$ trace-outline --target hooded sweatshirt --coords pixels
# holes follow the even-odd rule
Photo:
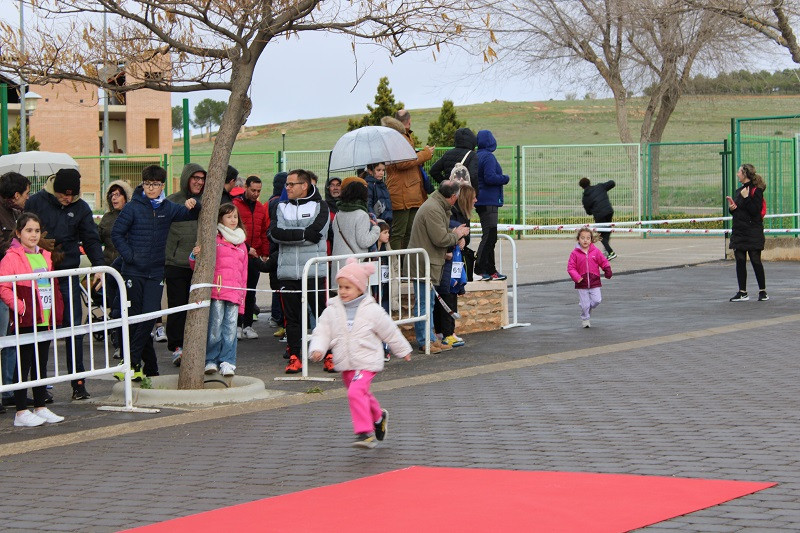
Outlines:
[[[503,206],[503,186],[509,182],[509,176],[503,174],[502,169],[493,152],[497,149],[497,143],[490,130],[480,130],[477,135],[477,144],[478,148],[477,155],[478,162],[477,183],[477,199],[476,206]]]
[[[98,227],[100,239],[104,247],[103,251],[105,260],[105,264],[110,266],[115,259],[120,255],[114,246],[111,237],[111,230],[118,217],[120,210],[114,208],[109,198],[109,193],[113,187],[118,186],[122,188],[127,202],[131,201],[133,193],[133,188],[129,183],[123,180],[115,180],[109,184],[105,192],[105,196],[108,204],[109,211],[104,214],[100,221]]]
[[[606,278],[609,279],[613,276],[608,260],[599,249],[590,243],[588,250],[584,251],[577,243],[569,258],[567,268],[568,273],[575,284],[575,289],[584,289],[597,288],[601,287],[600,269],[602,269]]]
[[[198,221],[194,219],[183,222],[174,222],[170,227],[166,243],[166,265],[189,269],[189,255],[197,241]],[[194,163],[188,163],[182,170],[180,182],[180,190],[167,197],[169,201],[182,206],[190,198],[195,198],[200,204],[204,187],[199,195],[192,195],[189,189],[189,178],[196,172],[206,172],[201,165]]]

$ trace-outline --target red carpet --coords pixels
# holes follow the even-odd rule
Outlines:
[[[767,483],[605,474],[413,467],[365,478],[219,509],[136,529],[140,533],[221,531],[332,532],[342,533],[373,531],[381,533],[534,531],[619,532],[641,527],[722,503],[776,485]]]

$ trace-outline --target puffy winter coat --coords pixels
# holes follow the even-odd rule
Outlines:
[[[471,153],[464,162],[470,174],[470,179],[474,189],[478,190],[478,159],[474,152],[477,142],[477,138],[474,132],[468,128],[459,128],[454,135],[454,148],[447,151],[431,166],[429,173],[432,179],[438,183],[449,178],[451,172],[455,165],[463,160],[465,155]]]
[[[567,272],[575,283],[575,289],[581,289],[596,288],[601,287],[600,269],[602,269],[606,278],[609,279],[613,276],[608,260],[598,248],[591,243],[586,253],[578,243],[576,246],[571,253],[568,261]]]
[[[3,257],[15,236],[17,218],[21,215],[22,210],[14,205],[10,199],[4,199],[0,196],[0,260]]]
[[[582,201],[586,214],[593,215],[596,219],[606,217],[613,214],[613,209],[608,196],[608,191],[615,187],[615,183],[613,180],[611,180],[586,187],[583,192]]]
[[[104,214],[98,225],[99,236],[104,248],[103,251],[106,265],[110,266],[119,255],[115,247],[111,238],[111,231],[121,210],[115,209],[109,200],[109,211]],[[106,199],[112,187],[119,186],[124,190],[126,198],[126,203],[132,199],[133,189],[125,180],[114,180],[106,189]]]
[[[368,211],[376,216],[376,218],[381,219],[390,224],[393,217],[391,197],[387,186],[384,180],[379,180],[368,173],[364,173],[363,177],[367,183],[368,195],[367,207]]]
[[[196,218],[195,219],[174,223],[170,226],[166,244],[166,259],[165,264],[176,267],[189,268],[188,257],[197,242],[198,222]],[[166,199],[182,207],[189,198],[194,198],[200,203],[203,194],[195,195],[191,194],[189,187],[189,179],[196,172],[206,172],[200,164],[188,163],[182,170],[180,182],[180,190],[168,196]]]
[[[732,217],[732,231],[728,248],[736,250],[763,250],[765,246],[765,239],[763,221],[761,214],[763,203],[763,191],[749,183],[739,187],[733,197],[738,208],[729,211]],[[749,187],[749,193],[747,198],[742,197],[741,192],[745,187]]]
[[[238,313],[243,314],[244,310],[246,291],[228,287],[236,287],[247,288],[248,250],[245,243],[235,245],[223,238],[218,231],[216,238],[216,258],[213,282],[216,286],[211,290],[211,298],[236,303],[239,307]],[[188,261],[191,268],[195,268],[195,256],[190,255]]]
[[[50,239],[55,239],[55,245],[60,245],[64,257],[58,269],[62,270],[75,268],[79,267],[81,254],[80,248],[81,244],[85,253],[93,266],[104,266],[105,262],[97,225],[93,220],[91,208],[79,195],[73,197],[72,202],[66,206],[62,206],[55,197],[53,186],[55,175],[49,177],[44,188],[29,198],[25,206],[25,211],[29,211],[38,215],[42,223],[42,235]]]
[[[26,255],[26,251],[15,238],[0,263],[0,276],[27,274],[34,272]],[[17,319],[19,327],[33,327],[33,303],[32,284],[31,280],[17,282],[16,303],[18,311],[22,314]],[[58,278],[51,278],[53,301],[50,321],[52,326],[52,316],[55,315],[55,324],[61,324],[63,316],[63,299],[59,287]],[[0,283],[0,298],[8,307],[12,314],[15,306],[13,283],[9,282]],[[35,293],[36,299],[36,324],[43,323],[42,300],[38,286]],[[40,248],[36,252],[42,254],[46,262],[48,270],[52,271],[51,253]],[[13,315],[11,321],[12,328],[14,323]]]
[[[141,185],[134,190],[132,200],[125,205],[112,229],[112,240],[123,260],[121,272],[124,276],[135,276],[153,279],[163,279],[164,273],[166,244],[170,227],[173,222],[196,220],[199,214],[199,204],[191,211],[185,207],[164,199],[157,208],[153,208],[151,201],[145,196]]]
[[[333,354],[334,367],[338,371],[353,370],[382,371],[384,367],[384,356],[383,343],[387,343],[392,354],[402,358],[412,352],[411,347],[391,318],[371,296],[366,295],[358,306],[351,330],[346,327],[347,315],[343,303],[339,297],[330,298],[326,309],[322,313],[314,330],[308,352],[318,351],[325,353],[330,349]]]
[[[503,186],[509,182],[509,176],[503,174],[502,169],[493,153],[498,146],[492,133],[488,130],[480,130],[477,135],[477,143],[478,147],[477,156],[478,161],[477,184],[477,199],[476,206],[503,206]]]
[[[327,255],[327,243],[326,239],[330,222],[327,204],[323,201],[316,187],[312,186],[311,192],[304,198],[274,202],[270,201],[270,238],[279,245],[277,272],[278,279],[293,280],[300,280],[306,262],[315,257],[323,257]],[[320,269],[321,277],[325,277],[324,269]]]
[[[387,165],[386,170],[386,183],[390,194],[393,210],[407,210],[420,207],[427,198],[424,188],[422,173],[419,167],[431,159],[432,153],[428,150],[422,150],[416,153],[418,159]],[[382,125],[395,129],[403,135],[410,145],[414,148],[410,135],[406,133],[405,127],[400,121],[390,117],[383,117]]]
[[[269,242],[267,237],[267,233],[269,226],[269,216],[266,206],[257,201],[251,202],[243,197],[236,197],[233,202],[237,209],[238,213],[246,234],[246,243],[248,247],[254,248],[260,257],[265,257],[269,255]]]

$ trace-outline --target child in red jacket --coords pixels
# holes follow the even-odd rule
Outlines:
[[[567,271],[574,282],[579,294],[579,304],[581,308],[582,327],[587,328],[591,327],[590,320],[591,311],[601,303],[601,286],[600,269],[602,269],[607,280],[613,276],[608,260],[604,255],[593,243],[600,239],[590,228],[581,228],[577,234],[577,244],[570,255],[567,267]]]

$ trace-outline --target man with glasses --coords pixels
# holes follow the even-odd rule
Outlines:
[[[164,269],[168,306],[177,307],[188,303],[193,272],[189,265],[189,256],[197,241],[198,225],[197,219],[181,222],[175,222],[170,227],[166,245],[166,260]],[[179,190],[166,198],[177,205],[183,205],[188,199],[193,198],[200,202],[204,190],[207,174],[201,165],[189,162],[182,170]],[[168,315],[166,324],[167,346],[172,353],[172,361],[175,366],[180,366],[184,336],[186,311]]]
[[[60,246],[63,253],[63,259],[59,265],[54,265],[55,270],[67,270],[80,267],[81,246],[93,266],[104,266],[105,262],[97,225],[93,220],[91,207],[80,197],[80,173],[73,169],[61,169],[47,180],[43,189],[31,196],[25,204],[25,209],[38,215],[42,223],[42,235],[55,240],[55,246]],[[81,297],[80,282],[78,276],[70,276],[68,281],[62,277],[59,284],[65,306],[62,327],[82,324],[84,316]],[[83,335],[77,335],[72,338],[65,338],[65,356],[68,372],[85,372],[83,356]],[[86,389],[84,378],[71,381],[73,391],[72,400],[88,399],[90,395]]]
[[[112,230],[112,240],[123,260],[120,271],[126,285],[129,303],[129,317],[160,310],[163,288],[166,244],[171,223],[197,219],[200,205],[196,198],[188,198],[183,205],[173,203],[165,197],[164,187],[167,176],[166,170],[156,165],[149,165],[142,170],[142,184],[135,189],[132,200],[125,205]],[[150,333],[157,319],[153,318],[147,321],[131,324],[129,328],[130,348],[130,359],[133,371],[133,380],[140,381],[145,376],[159,376],[157,361]],[[113,374],[118,379],[124,379],[124,373]]]
[[[285,371],[290,374],[301,372],[302,313],[306,311],[302,306],[300,292],[303,269],[307,261],[315,257],[325,257],[327,253],[326,237],[328,232],[329,220],[328,208],[317,189],[312,183],[312,173],[300,169],[289,171],[286,180],[287,199],[270,204],[270,236],[279,246],[277,274],[281,287],[281,297],[286,324],[289,361]],[[325,307],[325,280],[327,275],[324,267],[319,271],[312,269],[307,287],[317,295],[311,306],[315,315],[319,316]]]

